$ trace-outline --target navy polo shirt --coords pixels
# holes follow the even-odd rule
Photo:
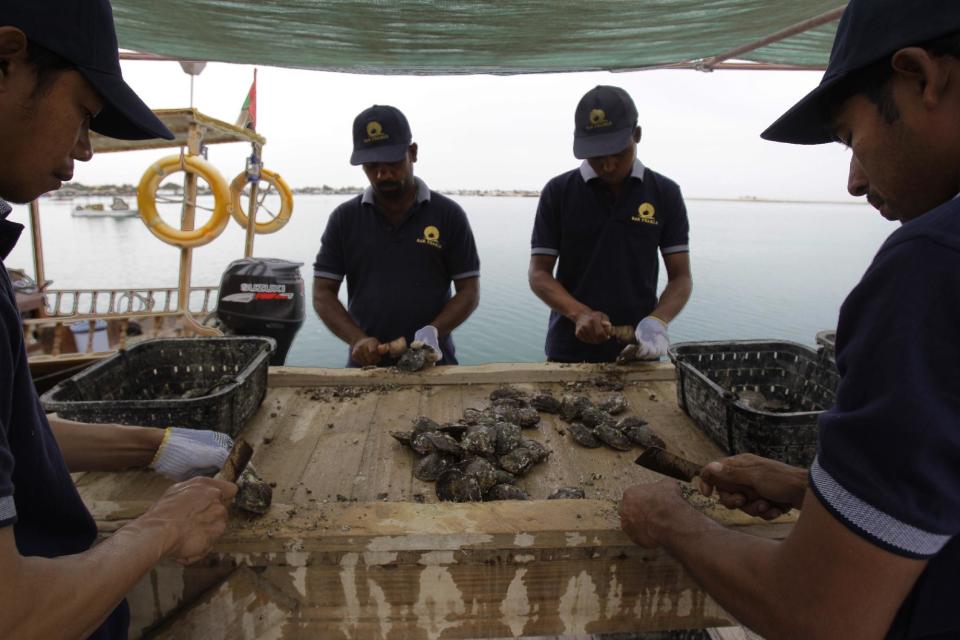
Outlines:
[[[13,525],[16,544],[20,555],[50,558],[80,553],[89,549],[96,538],[96,525],[79,496],[49,425],[32,382],[23,340],[21,319],[16,307],[14,292],[3,261],[17,242],[24,226],[6,220],[10,208],[0,200],[0,527]],[[124,601],[90,638],[100,640],[126,638],[130,618]]]
[[[824,506],[849,529],[874,544],[901,556],[926,559],[930,562],[896,616],[888,638],[960,637],[960,432],[960,200],[955,199],[903,225],[887,239],[863,277],[841,307],[837,336],[837,363],[841,376],[835,406],[820,417],[819,453],[810,470],[811,487]]]
[[[684,202],[678,184],[646,167],[637,160],[618,197],[604,184],[586,161],[577,169],[553,178],[542,191],[532,234],[532,255],[559,256],[556,278],[574,298],[593,309],[607,314],[614,325],[636,325],[655,308],[657,302],[658,250],[664,255],[689,251],[688,236],[689,226]],[[564,362],[607,362],[615,359],[623,346],[614,341],[592,346],[575,337],[575,323],[551,310],[545,348],[548,359]]]
[[[340,205],[330,216],[314,266],[315,277],[347,282],[349,314],[366,334],[384,343],[402,336],[411,342],[416,331],[432,322],[451,298],[451,281],[479,276],[479,260],[472,232],[465,213],[453,200],[430,190],[422,180],[415,178],[417,189],[416,202],[398,226],[393,226],[375,205],[373,188],[368,187],[363,194]],[[452,336],[448,335],[438,341],[444,357],[438,364],[457,364]],[[348,355],[348,366],[357,366]],[[384,357],[382,364],[392,364]]]

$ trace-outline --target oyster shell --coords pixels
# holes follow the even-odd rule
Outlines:
[[[238,508],[252,513],[261,515],[267,513],[272,501],[272,487],[258,476],[254,468],[248,463],[237,480],[238,489],[233,504]]]
[[[539,414],[535,408],[531,406],[525,406],[518,409],[516,423],[522,428],[529,428],[534,426],[541,421]]]
[[[408,447],[412,447],[411,441],[414,434],[412,432],[392,431],[391,430],[390,434],[393,438],[402,444]]]
[[[562,487],[557,489],[547,497],[548,500],[563,499],[585,499],[585,493],[583,489],[578,487]]]
[[[560,409],[560,401],[550,394],[546,393],[541,393],[532,397],[530,403],[536,410],[553,414],[559,413]]]
[[[595,407],[586,407],[581,412],[580,419],[585,426],[592,428],[594,428],[603,423],[614,423],[615,421],[607,412]]]
[[[644,448],[656,447],[665,448],[665,443],[648,425],[644,424],[645,425],[633,426],[627,428],[622,431],[631,441]]]
[[[529,500],[529,495],[521,488],[511,484],[497,484],[484,494],[484,499],[492,501],[503,500]]]
[[[561,399],[560,404],[560,412],[561,418],[568,422],[572,422],[581,416],[583,410],[593,405],[586,396],[571,394],[564,394]]]
[[[482,410],[474,408],[466,408],[463,413],[463,418],[464,422],[468,425],[474,425],[478,423],[482,414]]]
[[[622,451],[627,451],[632,449],[634,445],[632,441],[612,424],[602,423],[595,428],[594,432],[598,439],[612,448]]]
[[[497,469],[487,459],[476,457],[463,462],[460,467],[465,476],[473,477],[477,482],[481,490],[485,492],[498,483]]]
[[[443,501],[463,502],[478,501],[482,500],[482,493],[475,477],[465,475],[460,469],[452,468],[442,472],[436,481],[436,493],[438,498]]]
[[[581,446],[588,448],[597,448],[603,444],[597,437],[595,433],[580,422],[573,422],[568,426],[567,430],[573,440]]]
[[[438,431],[440,427],[439,423],[426,416],[419,416],[412,420],[414,433],[418,433],[426,431]]]
[[[396,365],[399,370],[410,372],[416,372],[421,370],[427,366],[429,359],[428,355],[432,355],[432,350],[428,348],[422,348],[418,349],[410,348],[401,356]]]
[[[517,478],[512,474],[504,470],[499,468],[495,468],[495,473],[497,481],[496,484],[515,484]]]
[[[468,428],[467,432],[461,440],[461,446],[466,452],[480,456],[487,456],[495,454],[497,442],[497,433],[495,428],[482,425],[476,425]]]
[[[499,458],[499,462],[501,467],[508,472],[515,475],[524,475],[535,465],[535,454],[524,447],[517,447]]]
[[[535,465],[546,460],[551,453],[550,449],[541,443],[535,440],[524,438],[522,438],[520,444],[521,447],[530,451]]]
[[[609,396],[599,403],[598,407],[610,415],[617,415],[625,411],[629,406],[625,396],[620,393],[614,393]]]
[[[462,457],[464,453],[461,443],[449,435],[439,432],[425,432],[414,437],[421,442],[427,442],[433,451],[457,457]]]
[[[501,456],[505,455],[520,445],[521,437],[521,431],[520,427],[514,424],[506,422],[498,422],[495,427],[496,433],[496,453]]]
[[[508,399],[526,398],[526,393],[513,387],[506,386],[504,387],[499,387],[490,393],[489,398],[492,402],[507,398]]]
[[[436,481],[441,474],[451,468],[454,464],[454,459],[446,455],[435,453],[430,453],[419,460],[414,467],[413,474],[415,478],[427,482]]]

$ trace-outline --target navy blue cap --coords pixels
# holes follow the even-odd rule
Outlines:
[[[573,153],[576,158],[581,159],[611,155],[621,152],[628,146],[639,117],[634,103],[628,93],[619,87],[598,85],[583,96],[577,106],[575,114],[575,127]]]
[[[121,139],[175,138],[174,136],[123,80],[111,5],[108,0],[4,0],[0,9],[0,25],[18,27],[33,42],[57,54],[75,66],[97,91],[105,102],[104,108],[91,122],[90,129],[106,136]]]
[[[806,96],[760,135],[768,140],[800,144],[821,144],[833,141],[830,117],[830,92],[839,83],[856,72],[906,47],[918,45],[945,35],[960,31],[960,3],[956,0],[851,0],[840,20],[827,69],[818,87]]]
[[[354,149],[350,159],[352,165],[381,162],[388,163],[398,162],[403,159],[412,141],[412,136],[408,122],[403,113],[395,107],[382,105],[374,105],[359,114],[355,119],[353,125],[353,139]]]

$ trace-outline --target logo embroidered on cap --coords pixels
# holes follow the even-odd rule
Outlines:
[[[438,249],[442,249],[442,246],[439,241],[440,237],[440,230],[435,226],[431,225],[424,228],[423,233],[423,237],[417,239],[417,242],[421,244],[426,244]]]
[[[364,143],[376,142],[389,139],[389,135],[383,132],[382,125],[376,121],[370,121],[366,126],[366,132],[368,137],[364,139]]]
[[[607,120],[605,110],[597,108],[591,111],[589,117],[590,124],[587,127],[588,130],[605,127],[612,126],[613,122]]]
[[[634,215],[630,220],[637,222],[643,222],[649,224],[658,224],[658,223],[655,217],[655,206],[648,202],[644,202],[639,206],[637,215]]]

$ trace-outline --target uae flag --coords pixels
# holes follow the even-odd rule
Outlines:
[[[246,97],[235,125],[241,128],[247,128],[256,131],[256,77],[257,71],[255,68],[253,82]]]

